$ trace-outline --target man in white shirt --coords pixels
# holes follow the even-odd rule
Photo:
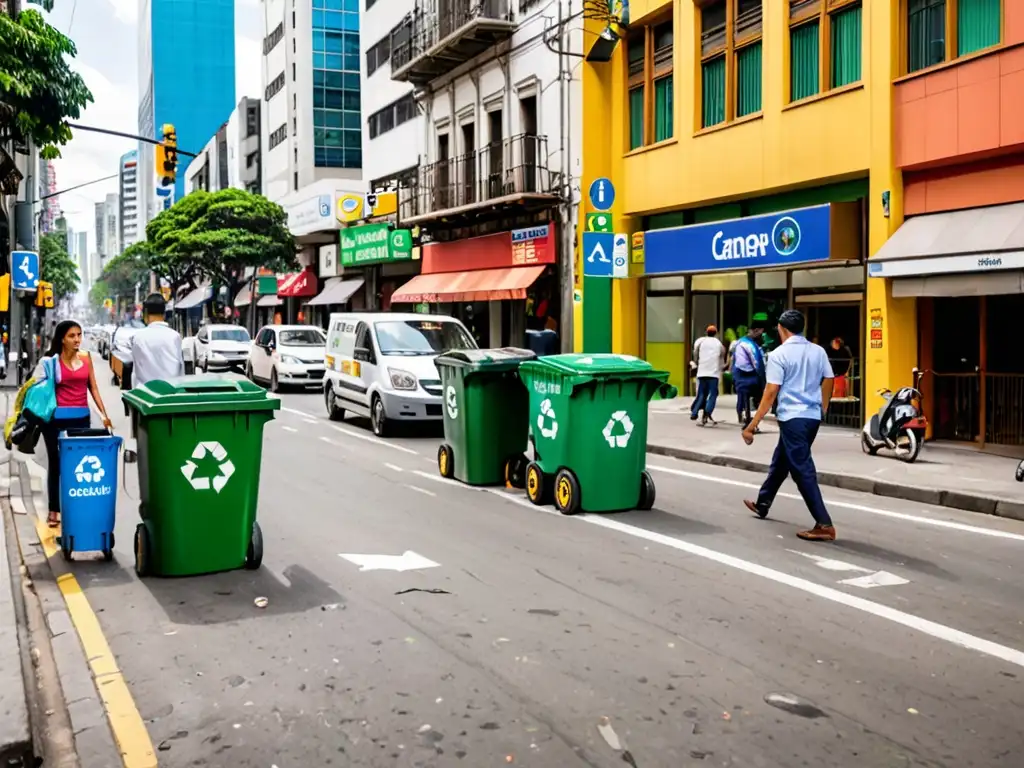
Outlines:
[[[717,337],[717,329],[713,324],[706,327],[706,335],[695,342],[691,364],[696,370],[698,387],[696,397],[691,408],[691,420],[696,421],[701,410],[703,409],[702,426],[710,422],[716,424],[712,416],[717,400],[719,388],[719,379],[725,364],[726,350],[723,344]]]
[[[132,383],[135,388],[155,380],[170,380],[184,375],[184,366],[182,354],[182,339],[179,333],[170,327],[164,320],[166,305],[164,298],[159,294],[151,294],[145,300],[143,305],[146,327],[138,332],[132,339],[132,356],[133,366]]]

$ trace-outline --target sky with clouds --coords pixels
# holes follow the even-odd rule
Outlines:
[[[79,120],[84,124],[132,133],[137,131],[138,95],[138,0],[57,0],[48,16],[49,23],[69,36],[76,44],[79,53],[70,65],[81,74],[95,99]],[[138,147],[135,141],[78,131],[72,142],[62,150],[62,158],[55,163],[58,190],[117,173],[120,155]],[[243,96],[260,97],[260,45],[262,26],[258,0],[235,0],[236,50],[236,102]],[[60,196],[60,204],[73,230],[89,232],[89,249],[94,249],[94,203],[117,191],[117,180],[113,179]]]

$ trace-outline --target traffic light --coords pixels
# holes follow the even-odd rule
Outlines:
[[[162,130],[163,139],[161,144],[156,147],[156,172],[162,187],[171,186],[176,182],[177,159],[177,153],[176,132],[173,124],[164,124]]]

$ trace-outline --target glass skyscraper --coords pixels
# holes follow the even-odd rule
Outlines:
[[[140,87],[139,134],[160,138],[163,124],[170,123],[176,127],[178,148],[197,153],[229,117],[235,105],[235,43],[234,0],[141,0],[139,27]],[[140,212],[143,225],[159,211],[154,164],[154,148],[150,145],[140,145]],[[174,201],[185,195],[184,171],[191,159],[180,155]]]
[[[362,167],[362,135],[360,115],[360,57],[359,34],[359,0],[312,0],[312,22],[314,137],[314,159],[316,167],[357,168]]]

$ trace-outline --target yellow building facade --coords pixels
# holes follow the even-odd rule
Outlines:
[[[795,305],[808,315],[808,335],[828,347],[837,336],[850,353],[847,415],[851,425],[877,405],[876,389],[909,383],[917,355],[916,311],[913,300],[893,298],[888,281],[868,279],[865,263],[902,223],[902,179],[894,164],[893,83],[900,71],[901,3],[884,0],[633,0],[629,5],[629,26],[608,61],[597,61],[592,45],[605,28],[605,21],[587,21],[582,70],[584,107],[581,230],[595,210],[586,193],[593,179],[610,179],[616,193],[610,212],[614,233],[637,234],[627,277],[611,278],[588,274],[593,241],[585,233],[578,240],[577,268],[583,275],[575,326],[576,349],[636,354],[669,371],[676,386],[689,388],[689,349],[710,323],[730,339],[753,317],[767,316],[770,325],[784,307]],[[738,250],[721,249],[728,240],[738,244]]]

